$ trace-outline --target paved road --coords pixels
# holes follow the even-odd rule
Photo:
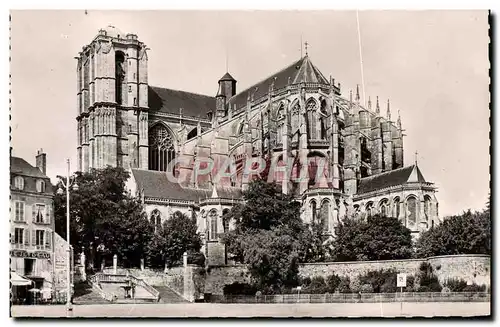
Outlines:
[[[402,308],[400,303],[362,303],[298,304],[204,304],[200,303],[192,304],[139,304],[75,305],[71,317],[386,317],[417,316],[421,317],[444,316],[490,316],[490,302],[439,302],[412,303],[403,303]],[[10,313],[14,317],[66,317],[66,308],[60,304],[51,306],[13,306]]]

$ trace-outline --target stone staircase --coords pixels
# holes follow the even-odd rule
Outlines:
[[[94,289],[93,289],[91,285],[86,282],[75,283],[75,291],[73,299],[73,304],[109,304],[110,302],[103,298],[101,294]]]
[[[160,301],[158,302],[165,303],[189,303],[188,301],[173,291],[170,287],[166,286],[152,286],[159,292],[160,296]]]

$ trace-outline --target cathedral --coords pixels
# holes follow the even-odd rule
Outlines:
[[[340,83],[325,77],[307,55],[245,90],[237,90],[237,80],[227,72],[219,79],[217,95],[204,95],[148,85],[148,47],[134,34],[126,34],[111,26],[100,30],[90,44],[83,47],[78,56],[77,74],[78,84],[77,146],[78,170],[82,171],[109,166],[119,166],[129,170],[131,176],[127,184],[128,191],[142,199],[149,219],[157,226],[172,215],[180,213],[195,217],[203,240],[203,250],[210,266],[227,264],[227,254],[219,236],[233,226],[222,217],[233,205],[242,201],[242,194],[251,179],[247,176],[260,164],[260,175],[277,184],[283,193],[292,194],[301,204],[301,218],[308,223],[316,221],[323,225],[325,235],[333,235],[336,224],[345,216],[363,218],[377,213],[398,218],[416,235],[440,222],[434,184],[425,180],[417,164],[405,165],[403,158],[403,130],[400,116],[393,120],[389,101],[381,107],[378,97],[364,106],[360,102],[359,89],[343,97]],[[218,170],[226,172],[228,166],[230,171],[221,178],[213,178]]]

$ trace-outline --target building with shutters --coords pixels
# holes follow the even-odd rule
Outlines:
[[[33,287],[42,290],[53,290],[54,254],[54,224],[53,201],[53,192],[49,177],[46,176],[46,155],[41,149],[36,156],[36,163],[34,167],[24,159],[17,157],[10,156],[10,202],[11,206],[10,213],[10,269],[20,275],[33,281]]]
[[[219,236],[232,226],[222,218],[235,202],[241,201],[241,192],[249,184],[244,170],[260,158],[268,168],[266,178],[277,185],[283,193],[292,194],[302,205],[301,218],[308,223],[316,221],[323,225],[325,234],[333,237],[335,225],[345,216],[364,218],[377,213],[399,218],[415,235],[435,225],[439,218],[435,186],[424,179],[416,163],[405,167],[403,151],[403,131],[401,117],[393,119],[389,99],[382,110],[378,97],[362,106],[358,90],[342,94],[340,85],[331,76],[328,80],[315,65],[307,54],[244,90],[237,90],[237,81],[227,72],[219,79],[217,95],[206,95],[149,85],[148,80],[148,48],[135,34],[122,32],[115,27],[109,26],[100,30],[91,42],[83,47],[77,58],[77,147],[78,169],[82,171],[110,166],[130,169],[131,177],[127,186],[132,194],[141,197],[152,223],[158,225],[178,212],[196,217],[209,265],[228,262]],[[228,161],[234,169],[225,178],[214,179],[217,170],[224,170]],[[208,158],[214,164],[210,174],[200,174],[203,163]],[[169,172],[177,181],[167,178]]]

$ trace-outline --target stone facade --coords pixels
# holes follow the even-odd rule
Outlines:
[[[25,277],[33,280],[37,288],[53,289],[54,285],[54,222],[52,186],[48,177],[43,173],[46,169],[46,154],[39,150],[36,158],[37,168],[31,165],[23,159],[11,156],[10,161],[11,166],[10,179],[10,202],[11,206],[10,213],[10,269]]]
[[[101,30],[91,43],[83,48],[79,55],[77,68],[78,92],[78,147],[79,169],[85,171],[110,165],[131,169],[133,177],[129,183],[130,192],[143,198],[148,215],[153,219],[167,219],[176,211],[197,216],[198,225],[205,244],[204,251],[210,252],[209,265],[218,265],[227,262],[219,237],[227,225],[223,220],[223,212],[231,207],[238,195],[265,163],[268,181],[276,183],[284,193],[293,194],[302,205],[302,220],[309,222],[316,219],[324,225],[325,234],[333,236],[335,226],[342,218],[358,214],[364,216],[380,213],[399,218],[416,234],[439,223],[435,187],[424,179],[417,165],[404,166],[402,118],[392,119],[389,100],[382,115],[378,97],[373,109],[371,99],[366,107],[361,104],[359,90],[346,97],[342,95],[340,84],[322,74],[307,55],[249,88],[238,93],[236,80],[227,72],[218,82],[219,89],[214,97],[148,85],[148,47],[134,34],[126,34],[111,26]],[[176,178],[175,185],[156,175],[145,172],[163,172]]]

